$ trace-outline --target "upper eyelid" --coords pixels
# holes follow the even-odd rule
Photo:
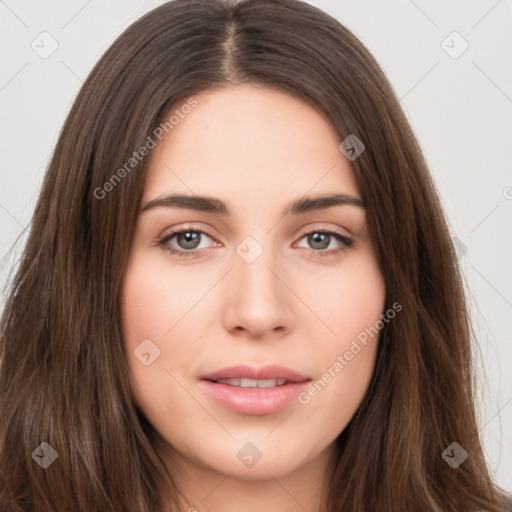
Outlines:
[[[208,232],[208,231],[202,228],[190,227],[185,226],[185,227],[172,230],[169,232],[165,234],[165,232],[156,239],[161,240],[168,238],[171,238],[179,234],[190,231],[197,232],[204,234],[208,236],[213,239],[216,239],[216,237]]]

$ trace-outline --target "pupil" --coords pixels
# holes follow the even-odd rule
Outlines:
[[[322,249],[324,249],[328,247],[329,243],[329,237],[331,236],[325,233],[314,233],[311,235],[309,235],[310,241],[313,248]]]
[[[186,232],[179,235],[178,236],[178,243],[181,245],[180,241],[184,240],[183,248],[189,249],[193,249],[197,247],[199,244],[199,233],[190,232]]]

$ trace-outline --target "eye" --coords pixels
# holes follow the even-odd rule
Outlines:
[[[200,250],[208,247],[202,246],[203,239],[206,237],[212,240],[212,237],[202,230],[190,228],[183,229],[174,231],[165,235],[157,241],[158,245],[164,250],[174,255],[177,255],[181,257],[191,257],[198,256]],[[175,245],[172,244],[173,239],[175,239]]]
[[[210,247],[202,245],[204,238],[214,240],[211,236],[203,230],[188,227],[170,232],[157,240],[157,244],[164,250],[174,255],[187,258],[199,256],[202,249],[207,249]],[[305,239],[309,247],[300,246],[310,250],[316,256],[331,256],[342,252],[353,246],[354,240],[338,232],[317,229],[301,235],[300,241]]]
[[[312,250],[315,256],[328,256],[340,253],[353,246],[353,239],[334,231],[315,230],[304,234],[300,240],[306,239],[306,242],[310,247],[305,247]],[[334,243],[334,249],[332,246]]]

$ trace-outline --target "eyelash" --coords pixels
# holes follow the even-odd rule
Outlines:
[[[188,251],[183,251],[172,247],[168,245],[169,241],[176,236],[184,233],[191,232],[203,234],[213,239],[211,235],[204,230],[188,227],[183,229],[177,230],[165,235],[157,240],[156,241],[157,243],[163,250],[180,257],[190,258],[199,256],[201,249],[197,249]],[[314,229],[305,233],[303,233],[299,240],[300,240],[309,235],[317,233],[329,235],[342,244],[341,246],[335,249],[325,250],[319,250],[309,249],[310,251],[319,256],[332,256],[344,252],[353,245],[353,239],[347,237],[338,232],[318,229]]]

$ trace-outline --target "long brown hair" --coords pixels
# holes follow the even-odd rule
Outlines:
[[[157,492],[166,470],[151,442],[152,428],[133,402],[124,350],[120,310],[120,292],[149,159],[142,158],[117,181],[110,181],[164,120],[171,108],[204,90],[250,82],[284,91],[309,103],[329,120],[342,140],[354,133],[367,148],[352,164],[367,211],[367,217],[387,291],[387,307],[397,301],[404,309],[382,330],[374,375],[361,407],[338,439],[339,457],[329,484],[329,512],[359,512],[505,510],[505,493],[492,482],[482,451],[475,415],[471,334],[461,278],[446,221],[422,153],[385,75],[370,53],[348,29],[320,10],[298,0],[176,0],[160,6],[134,23],[113,43],[89,75],[71,109],[49,163],[20,264],[11,287],[1,323],[0,360],[0,503],[4,511],[123,511],[162,512],[165,499]],[[468,458],[454,469],[440,455],[454,441],[468,453]],[[33,451],[51,449],[57,451],[58,459],[45,469],[36,464]]]

